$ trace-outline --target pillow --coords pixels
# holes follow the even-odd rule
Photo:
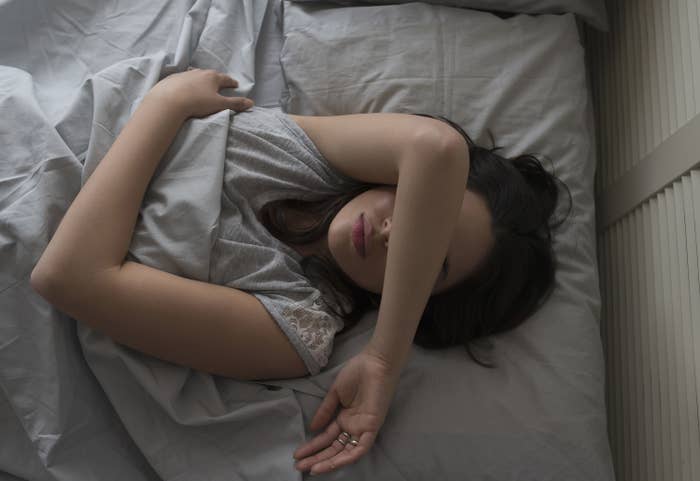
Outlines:
[[[429,113],[444,116],[462,126],[478,144],[489,146],[491,132],[506,154],[542,153],[554,158],[569,155],[571,142],[581,146],[584,129],[582,113],[587,101],[584,55],[573,15],[519,15],[504,19],[490,13],[418,2],[387,6],[343,7],[302,4],[285,1],[283,5],[283,43],[279,57],[286,85],[279,101],[284,112],[301,115],[334,115],[375,112]]]
[[[579,16],[593,27],[605,31],[609,30],[608,18],[604,0],[421,0],[425,3],[490,11],[534,14],[549,13],[555,14],[566,13],[573,13]],[[416,0],[324,0],[333,3],[346,6],[362,4],[388,4],[409,3]],[[320,0],[292,0],[301,3],[317,2]]]

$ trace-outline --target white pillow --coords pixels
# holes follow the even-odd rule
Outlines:
[[[421,0],[425,3],[490,11],[536,14],[547,13],[557,14],[564,13],[575,13],[592,26],[601,30],[608,31],[609,27],[607,13],[604,0]],[[388,4],[409,3],[416,0],[322,0],[346,6],[362,4]],[[303,3],[318,2],[319,0],[292,0]]]
[[[520,15],[504,19],[486,12],[416,2],[389,6],[342,7],[302,4],[284,1],[283,42],[280,59],[286,86],[281,95],[281,107],[285,112],[302,115],[333,115],[374,112],[421,112],[445,116],[463,127],[477,143],[488,146],[490,141],[487,129],[494,133],[497,144],[506,146],[505,153],[519,154],[534,151],[561,160],[573,141],[580,146],[585,139],[584,110],[587,100],[584,54],[573,15]]]

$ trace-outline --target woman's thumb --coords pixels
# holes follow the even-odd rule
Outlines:
[[[236,111],[250,109],[255,103],[250,99],[242,97],[232,97],[234,98],[229,98],[230,106],[229,108]]]
[[[310,427],[311,431],[316,431],[329,423],[339,403],[339,397],[334,387],[331,388],[322,402],[312,420]]]

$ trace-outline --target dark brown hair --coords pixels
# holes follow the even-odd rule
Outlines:
[[[466,188],[482,196],[491,211],[494,246],[477,271],[448,290],[431,296],[417,328],[413,343],[427,349],[440,349],[462,344],[473,361],[485,367],[495,367],[478,360],[471,351],[472,344],[489,336],[510,330],[521,324],[549,298],[554,287],[556,262],[552,246],[551,230],[562,224],[569,215],[552,224],[548,223],[558,204],[558,183],[564,187],[569,196],[569,213],[572,207],[571,194],[565,184],[545,170],[537,158],[529,154],[506,159],[495,152],[502,147],[484,148],[477,146],[459,126],[445,117],[426,114],[414,114],[440,119],[460,132],[469,146],[470,166]],[[283,199],[272,201],[263,206],[260,214],[261,222],[272,234],[283,242],[299,245],[314,242],[326,234],[332,221],[344,205],[360,194],[379,185],[364,183],[341,195],[325,197],[319,200]],[[381,295],[359,288],[330,257],[311,255],[302,258],[301,266],[312,284],[319,288],[330,309],[346,323],[341,333],[353,328],[367,311],[380,307]],[[286,224],[285,209],[310,214],[316,221],[310,228],[294,231]]]

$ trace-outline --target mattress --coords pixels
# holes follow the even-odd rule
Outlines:
[[[53,480],[300,479],[307,476],[293,469],[292,452],[313,435],[307,427],[340,368],[368,342],[378,312],[370,312],[351,330],[338,336],[328,367],[318,375],[297,379],[242,382],[174,366],[159,365],[131,353],[133,361],[152,368],[136,371],[118,357],[109,362],[115,376],[97,375],[84,356],[75,321],[51,307],[31,289],[28,278],[56,226],[79,190],[87,151],[97,148],[91,135],[96,78],[127,61],[161,62],[164,75],[192,65],[226,71],[239,81],[239,92],[254,99],[258,106],[288,111],[305,107],[292,102],[295,88],[289,23],[294,6],[276,0],[140,2],[134,0],[100,4],[62,0],[30,3],[14,1],[0,3],[0,133],[5,151],[0,170],[0,347],[0,478],[12,480]],[[371,451],[358,462],[317,479],[614,480],[606,429],[603,358],[598,327],[600,299],[597,281],[592,190],[595,155],[591,147],[576,159],[573,183],[579,190],[574,228],[561,237],[562,270],[558,274],[558,295],[521,328],[496,339],[496,362],[504,368],[487,371],[471,363],[460,348],[436,352],[415,348],[402,376],[391,409]],[[570,94],[582,99],[580,143],[595,145],[586,86],[577,85]],[[575,21],[561,23],[567,34],[578,36]],[[487,101],[492,108],[504,99],[496,95]],[[295,23],[312,10],[296,11]],[[477,42],[473,49],[490,48]]]

